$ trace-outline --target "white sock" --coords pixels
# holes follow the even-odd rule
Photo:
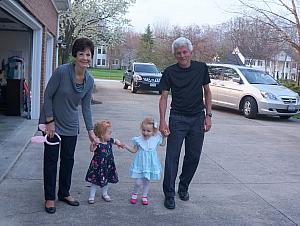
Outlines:
[[[137,194],[132,194],[131,198],[133,199],[137,199]]]
[[[91,184],[90,191],[90,195],[89,200],[94,200],[97,188],[98,187],[94,184]]]
[[[143,192],[142,196],[145,197],[149,196],[148,195],[149,188],[150,182],[148,179],[143,179]]]

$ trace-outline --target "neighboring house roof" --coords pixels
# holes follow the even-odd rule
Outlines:
[[[295,57],[293,51],[283,50],[280,51],[276,53],[278,54],[272,54],[272,60],[281,61],[295,61],[296,58]],[[242,61],[246,59],[251,59],[262,60],[266,60],[260,57],[256,56],[255,56],[248,51],[244,49],[242,51],[240,47],[236,47],[233,51],[232,54],[240,55],[239,56],[239,57]],[[241,59],[242,58],[244,59]]]
[[[253,55],[253,51],[250,51],[252,50],[248,47],[245,47],[243,48],[239,46],[237,46],[234,50],[234,52],[238,54],[239,53],[243,55],[244,57],[248,57]]]
[[[71,1],[69,0],[52,0],[52,2],[53,2],[55,6],[58,11],[65,10],[67,10],[71,8]]]
[[[219,63],[230,64],[240,65],[244,65],[244,63],[243,63],[238,55],[239,54],[228,53],[230,54],[227,54],[225,58],[223,58],[225,59],[219,62]]]

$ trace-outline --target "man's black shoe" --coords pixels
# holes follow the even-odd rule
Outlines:
[[[182,201],[188,201],[189,199],[189,195],[188,191],[178,191],[179,197]]]
[[[165,197],[164,206],[168,209],[175,209],[175,201],[174,197]]]

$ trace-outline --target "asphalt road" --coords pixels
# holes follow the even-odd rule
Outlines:
[[[149,206],[142,206],[139,202],[136,206],[129,203],[130,192],[132,188],[132,181],[127,174],[133,155],[127,151],[115,149],[114,151],[120,182],[110,186],[109,192],[113,200],[111,203],[105,203],[97,192],[95,205],[89,205],[87,201],[89,190],[84,179],[91,157],[88,148],[89,142],[82,122],[77,144],[71,192],[82,204],[78,207],[72,207],[57,201],[57,212],[53,215],[46,214],[43,208],[43,192],[42,169],[43,150],[42,145],[36,144],[28,145],[17,162],[0,185],[0,226],[21,225],[154,225],[288,225],[300,225],[300,120],[291,119],[285,121],[274,118],[261,117],[255,120],[246,119],[237,112],[218,108],[213,110],[213,128],[206,136],[198,170],[190,187],[190,201],[184,202],[176,198],[176,210],[166,210],[163,205],[162,181],[150,183]],[[109,119],[113,122],[113,136],[125,142],[130,143],[131,137],[139,134],[139,123],[146,116],[153,116],[158,120],[158,104],[159,96],[155,93],[145,93],[133,94],[128,90],[122,89],[122,83],[115,81],[97,81],[97,91],[94,95],[94,101],[103,103],[93,105],[93,112],[94,120]],[[164,148],[159,148],[159,155],[163,165],[165,152]],[[184,153],[182,149],[182,158]]]

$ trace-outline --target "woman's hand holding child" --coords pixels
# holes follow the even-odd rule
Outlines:
[[[94,143],[93,141],[90,145],[90,151],[93,152],[96,150],[97,146],[100,142],[99,138],[96,137],[94,141]]]

